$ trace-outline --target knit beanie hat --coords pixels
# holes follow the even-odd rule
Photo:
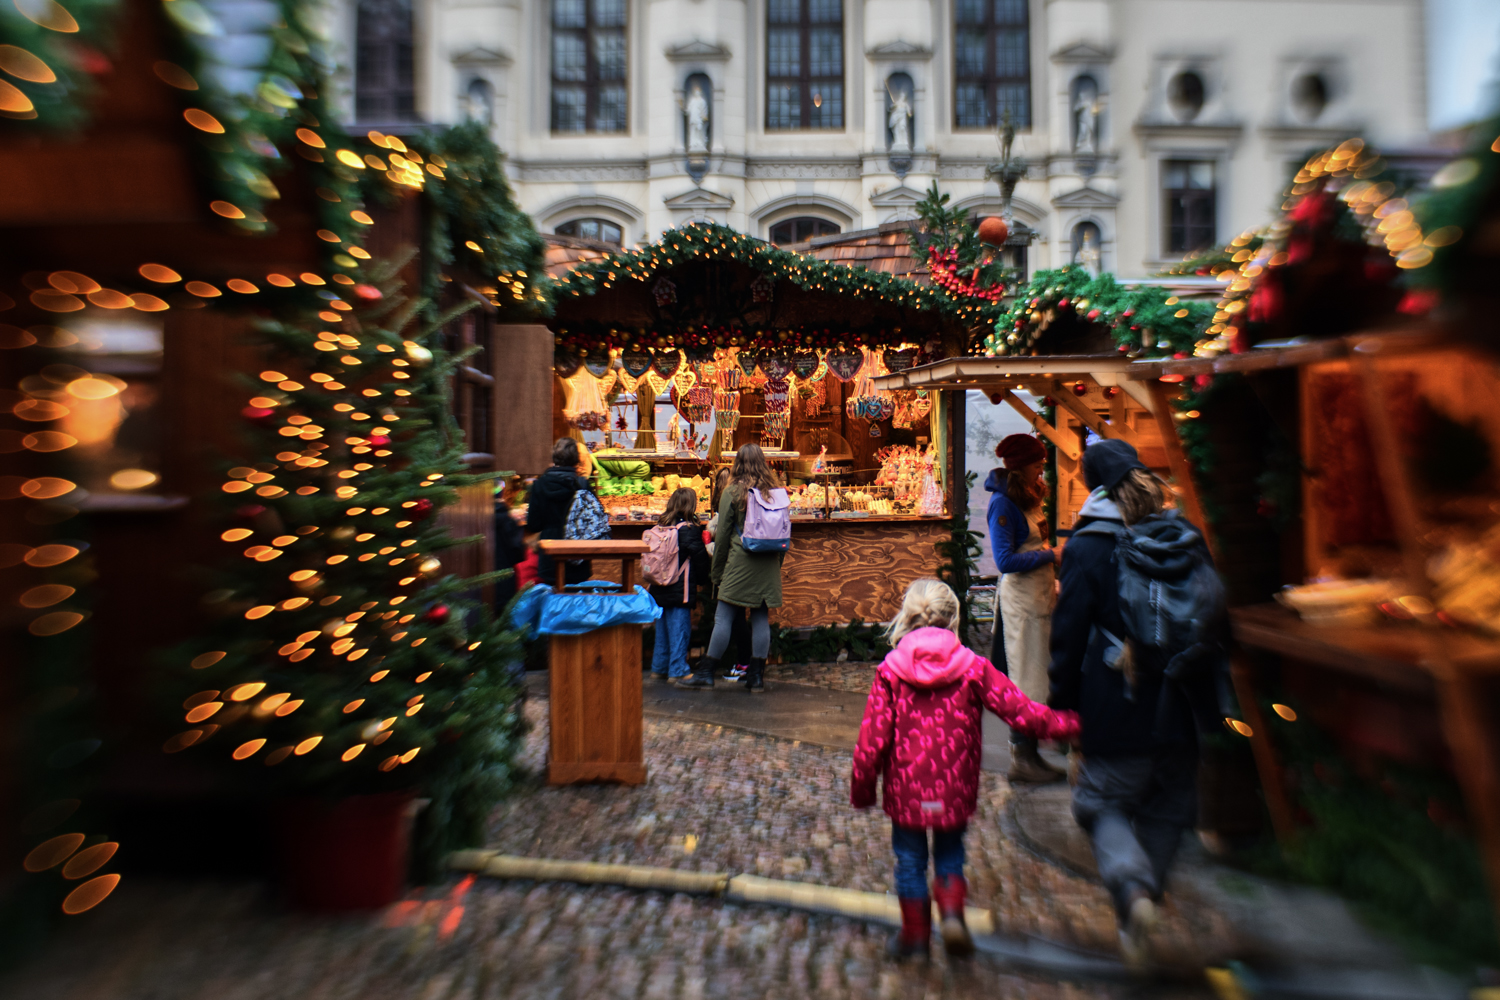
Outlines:
[[[1148,468],[1140,461],[1136,449],[1126,442],[1118,439],[1105,439],[1095,442],[1086,449],[1083,456],[1083,470],[1085,482],[1090,490],[1102,487],[1112,489],[1122,481],[1131,470]]]
[[[996,455],[1003,463],[1005,468],[1009,470],[1019,469],[1044,459],[1046,454],[1044,446],[1036,437],[1028,434],[1012,434],[1000,441],[995,450]]]

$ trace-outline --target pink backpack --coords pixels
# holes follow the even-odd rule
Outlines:
[[[648,585],[663,586],[682,581],[685,603],[689,597],[688,562],[679,560],[678,531],[681,523],[669,526],[654,525],[643,533],[643,540],[649,545],[649,551],[642,556],[642,575]]]
[[[747,553],[785,553],[790,547],[791,522],[790,517],[790,500],[786,489],[778,488],[766,491],[747,490],[748,495],[745,514],[745,521],[741,535],[741,545]]]

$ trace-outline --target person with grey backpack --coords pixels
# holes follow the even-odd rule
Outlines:
[[[1150,963],[1150,939],[1169,871],[1184,833],[1196,826],[1198,738],[1236,710],[1228,683],[1226,600],[1202,532],[1175,510],[1165,510],[1163,489],[1128,443],[1110,438],[1087,447],[1082,468],[1090,492],[1061,562],[1061,591],[1053,614],[1049,706],[1080,713],[1082,762],[1073,793],[1073,816],[1090,837],[1099,873],[1116,906],[1122,954],[1129,966],[1140,970]]]
[[[559,438],[553,446],[552,465],[535,480],[528,494],[527,532],[538,534],[541,540],[587,537],[608,537],[608,523],[602,507],[579,472],[580,455],[578,442],[571,438]],[[581,583],[592,575],[590,560],[570,560],[566,570],[566,583],[571,584]],[[549,587],[555,583],[556,573],[553,559],[538,551],[538,579]],[[583,530],[597,530],[601,517],[604,532],[602,536],[577,533]]]
[[[715,537],[711,576],[718,598],[713,629],[706,655],[698,661],[692,677],[678,684],[688,688],[712,688],[720,660],[729,646],[734,616],[743,608],[750,609],[752,657],[741,683],[752,693],[765,691],[764,671],[770,645],[769,609],[782,605],[781,566],[790,544],[790,498],[757,444],[746,444],[737,451],[731,471],[731,483],[721,496]]]

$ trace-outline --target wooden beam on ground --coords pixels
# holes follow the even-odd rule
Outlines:
[[[1118,424],[1100,417],[1092,408],[1073,395],[1071,387],[1063,386],[1060,391],[1054,389],[1054,398],[1064,407],[1098,435],[1105,438],[1117,438],[1138,447],[1137,437],[1131,429],[1122,422]]]
[[[1164,384],[1157,380],[1146,383],[1153,404],[1151,409],[1163,439],[1180,506],[1190,521],[1202,531],[1207,542],[1218,559],[1214,538],[1198,497],[1192,474],[1191,464],[1182,445]]]
[[[1081,457],[1081,448],[1076,440],[1069,441],[1068,437],[1033,410],[1012,391],[1006,390],[1004,394],[1004,400],[1032,425],[1034,429],[1070,458],[1076,461]]]

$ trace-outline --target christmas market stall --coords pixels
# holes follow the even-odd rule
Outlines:
[[[1197,472],[1201,500],[1220,541],[1233,534],[1243,544],[1219,559],[1230,586],[1242,720],[1225,723],[1251,742],[1284,873],[1336,888],[1424,959],[1469,970],[1500,962],[1500,739],[1497,735],[1500,663],[1500,468],[1500,426],[1493,409],[1500,385],[1494,298],[1500,275],[1494,231],[1500,224],[1500,151],[1492,124],[1474,150],[1440,169],[1425,193],[1357,138],[1311,157],[1294,179],[1279,221],[1183,266],[1214,275],[1227,286],[1192,355],[1143,364],[1146,377],[1187,389],[1177,401],[1179,437]]]
[[[280,867],[320,905],[379,902],[399,890],[414,791],[432,800],[415,831],[425,859],[474,836],[479,818],[507,784],[516,728],[509,638],[467,596],[478,583],[453,574],[467,559],[444,524],[466,493],[487,498],[504,449],[469,445],[483,430],[463,386],[479,339],[462,336],[465,298],[496,325],[536,303],[541,241],[509,200],[495,150],[477,126],[410,136],[345,134],[326,95],[328,57],[311,8],[290,0],[230,4],[95,0],[0,10],[0,115],[0,348],[7,475],[0,478],[0,577],[20,666],[7,674],[6,727],[19,740],[20,756],[5,757],[0,849],[49,909],[80,913],[103,900],[118,881],[115,850],[138,870],[267,870],[274,824],[303,849]],[[340,887],[322,877],[348,858],[377,866]],[[305,795],[344,805],[320,812]],[[345,837],[346,852],[318,853]]]
[[[786,602],[774,617],[785,626],[807,626],[890,619],[909,580],[937,572],[939,544],[949,539],[954,502],[952,400],[926,389],[891,391],[878,388],[881,377],[933,358],[963,353],[976,326],[998,308],[1002,287],[942,272],[953,288],[824,261],[777,248],[717,225],[696,222],[637,249],[592,256],[575,246],[554,287],[557,393],[554,408],[558,428],[588,443],[617,537],[627,537],[651,523],[672,488],[695,487],[707,514],[715,475],[747,441],[760,444],[792,488],[795,542],[784,567]]]

